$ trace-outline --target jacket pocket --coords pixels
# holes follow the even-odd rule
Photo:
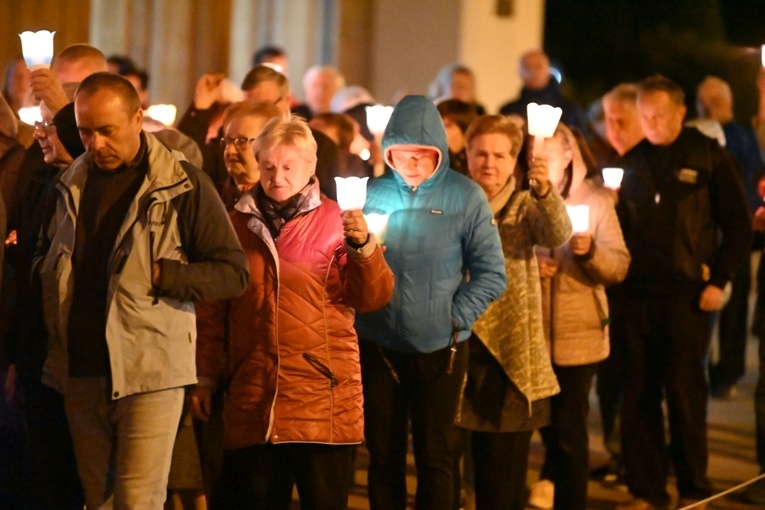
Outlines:
[[[303,353],[303,358],[312,366],[319,372],[327,378],[330,382],[330,389],[334,389],[337,384],[337,380],[331,370],[323,363],[316,357],[309,353]]]

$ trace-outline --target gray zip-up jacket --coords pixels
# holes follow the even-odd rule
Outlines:
[[[111,372],[112,398],[117,399],[133,394],[196,384],[195,354],[196,334],[194,301],[232,298],[242,294],[248,282],[247,261],[224,208],[211,182],[201,171],[178,158],[149,134],[145,133],[149,163],[146,177],[129,208],[110,255],[108,277],[106,334]],[[40,268],[46,324],[49,332],[49,349],[41,381],[62,393],[66,392],[68,373],[67,326],[74,285],[72,261],[79,204],[91,164],[90,156],[86,152],[63,174],[56,186],[58,193],[55,212],[47,231],[41,237],[38,255],[44,256]],[[158,289],[151,285],[151,268],[154,261],[161,265],[161,281]]]

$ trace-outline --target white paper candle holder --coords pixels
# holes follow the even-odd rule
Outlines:
[[[47,30],[42,30],[37,32],[25,31],[18,35],[21,39],[23,57],[28,68],[32,70],[39,68],[49,68],[53,57],[53,40],[55,33]]]
[[[586,233],[589,228],[589,205],[577,205],[575,206],[566,206],[568,214],[571,220],[573,233],[578,234]]]
[[[624,173],[624,171],[622,168],[614,167],[607,167],[602,169],[602,175],[604,182],[605,186],[611,189],[617,190],[620,188]]]
[[[353,176],[348,178],[335,177],[337,192],[337,201],[342,211],[351,210],[362,210],[366,200],[366,189],[368,177],[361,178]]]

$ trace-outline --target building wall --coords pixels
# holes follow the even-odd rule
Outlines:
[[[295,95],[302,97],[302,74],[313,64],[335,64],[346,74],[348,83],[365,86],[380,102],[391,103],[406,93],[424,94],[442,66],[459,60],[473,69],[477,79],[478,99],[494,112],[502,102],[516,95],[520,87],[516,65],[522,52],[542,45],[544,0],[89,0],[33,0],[22,2],[0,1],[0,63],[7,63],[20,49],[17,33],[27,29],[56,29],[56,51],[73,42],[89,42],[108,54],[128,54],[151,75],[151,101],[175,103],[182,112],[193,98],[196,82],[204,72],[226,73],[235,83],[240,83],[251,64],[252,53],[264,43],[285,47],[290,61],[289,75]],[[511,17],[497,17],[496,7],[505,1],[511,8]]]

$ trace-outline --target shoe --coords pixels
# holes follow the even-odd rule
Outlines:
[[[549,480],[544,479],[530,485],[530,493],[528,503],[531,507],[544,510],[548,510],[553,508],[554,500],[554,484]]]
[[[706,510],[708,503],[700,503],[701,500],[690,498],[685,498],[681,497],[678,501],[677,508],[679,510],[683,509],[692,510]]]
[[[738,394],[737,386],[734,383],[729,385],[723,385],[712,389],[711,394],[712,398],[719,400],[730,400],[736,397]]]
[[[644,499],[637,497],[627,501],[617,504],[614,508],[614,510],[666,510],[666,506],[658,506],[654,505],[650,502]]]
[[[756,504],[765,505],[765,480],[761,480],[752,484],[744,490],[741,494],[741,499],[748,503]]]

